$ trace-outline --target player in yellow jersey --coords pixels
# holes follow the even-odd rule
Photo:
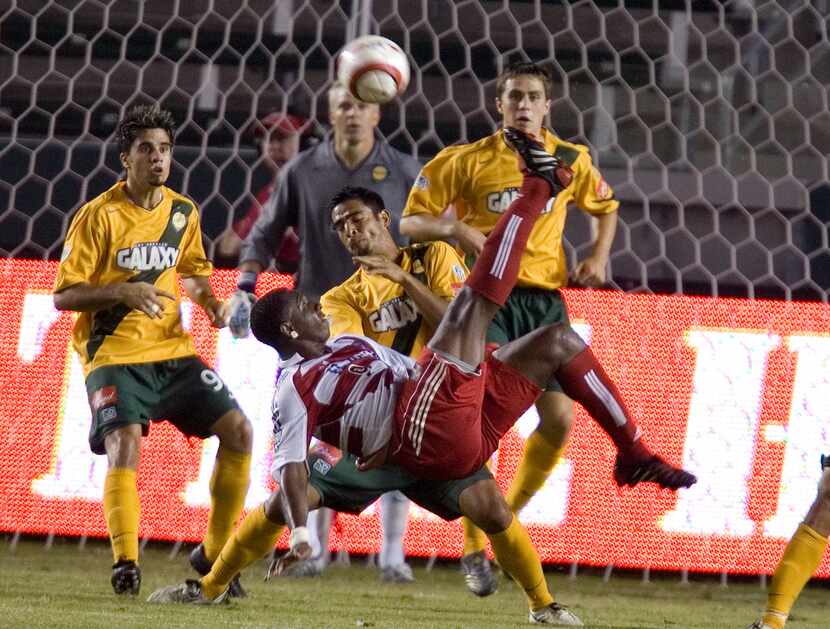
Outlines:
[[[568,274],[562,239],[568,204],[573,203],[599,220],[593,251],[574,271],[574,280],[584,286],[600,286],[605,283],[607,262],[616,227],[618,202],[613,198],[613,192],[592,163],[587,147],[565,142],[543,127],[544,118],[550,109],[552,82],[545,68],[532,63],[515,63],[498,77],[496,105],[506,127],[514,127],[541,140],[547,150],[573,169],[573,183],[552,198],[534,226],[523,257],[516,287],[488,330],[487,340],[502,345],[547,324],[569,321],[559,289],[567,284]],[[468,267],[481,251],[487,235],[517,195],[523,179],[513,166],[514,155],[499,131],[475,143],[449,147],[438,153],[423,169],[410,194],[401,223],[401,232],[415,241],[454,239],[467,255]],[[536,404],[541,420],[535,432],[529,437],[523,458],[506,499],[515,513],[521,510],[544,483],[563,452],[573,418],[573,404],[554,380]],[[601,425],[619,449],[614,475],[617,484],[633,486],[640,482],[652,482],[673,489],[690,485],[695,478],[669,465],[646,449],[633,422],[602,421]],[[465,568],[470,589],[481,597],[494,591],[494,580],[484,554],[485,538],[465,521]],[[457,219],[441,217],[450,205],[455,207]]]
[[[762,619],[752,624],[748,629],[784,629],[792,607],[804,587],[820,564],[825,552],[830,534],[830,456],[821,456],[822,473],[816,497],[805,518],[791,538],[775,570],[768,595],[766,609]]]
[[[103,507],[114,558],[111,584],[116,594],[138,594],[142,577],[138,564],[139,500],[136,479],[142,437],[147,435],[151,420],[170,420],[184,435],[205,438],[215,434],[221,440],[210,485],[211,506],[206,537],[191,555],[191,563],[200,573],[208,573],[242,510],[249,482],[252,435],[251,425],[218,375],[197,357],[191,337],[182,327],[177,276],[181,276],[188,296],[204,310],[214,327],[224,326],[224,306],[214,297],[208,279],[213,269],[203,250],[198,209],[193,201],[164,186],[170,172],[174,132],[173,115],[155,106],[141,106],[131,109],[117,128],[121,162],[127,177],[82,207],[75,215],[67,233],[54,290],[54,302],[57,309],[79,311],[71,339],[83,365],[92,418],[89,440],[93,453],[108,455],[108,470],[104,486]],[[233,593],[244,595],[236,581]]]

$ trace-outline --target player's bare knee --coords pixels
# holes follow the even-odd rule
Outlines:
[[[486,533],[491,534],[500,532],[508,528],[513,518],[513,514],[500,492],[494,480],[479,482],[465,489],[459,497],[459,503],[463,514]]]
[[[582,351],[586,346],[580,337],[569,325],[562,323],[556,323],[546,326],[544,334],[545,344],[544,342],[545,350],[548,354],[550,362],[554,363],[558,365],[568,361]]]
[[[252,449],[253,437],[253,429],[251,423],[239,409],[235,409],[228,412],[215,422],[212,428],[213,433],[218,437],[222,446],[237,452],[241,452],[250,453]]]

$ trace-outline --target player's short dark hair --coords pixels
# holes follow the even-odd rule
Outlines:
[[[280,326],[287,318],[287,311],[293,301],[294,291],[287,289],[281,288],[270,291],[257,301],[252,308],[250,324],[251,330],[257,340],[278,350],[284,341],[284,336],[280,330]]]
[[[128,153],[133,142],[140,132],[147,129],[161,129],[167,132],[172,144],[174,140],[175,123],[172,113],[167,110],[162,109],[157,105],[138,105],[130,109],[125,116],[118,124],[116,135],[120,153]]]
[[[328,214],[331,222],[333,209],[339,205],[350,200],[360,200],[377,215],[386,209],[385,203],[382,197],[377,193],[367,188],[358,186],[346,186],[333,196],[328,205]]]
[[[539,79],[543,83],[546,99],[552,98],[553,86],[553,82],[551,74],[548,68],[542,65],[532,62],[519,61],[508,64],[497,78],[496,85],[496,93],[497,97],[501,97],[505,88],[506,80],[520,76],[531,76]]]

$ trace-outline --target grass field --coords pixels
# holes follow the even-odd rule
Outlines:
[[[456,564],[440,565],[428,572],[416,562],[417,584],[391,585],[380,583],[375,572],[356,560],[351,567],[333,566],[323,578],[262,582],[266,562],[257,563],[242,576],[251,597],[222,607],[156,606],[143,601],[155,588],[191,577],[184,550],[171,560],[169,546],[148,547],[142,558],[143,577],[141,598],[115,598],[109,587],[109,547],[100,542],[91,542],[80,551],[76,540],[59,540],[47,551],[42,541],[21,541],[12,553],[8,542],[0,542],[0,628],[64,627],[69,628],[117,627],[274,627],[283,628],[352,627],[392,628],[427,627],[527,627],[527,615],[523,597],[514,584],[502,579],[499,593],[481,600],[467,593]],[[598,576],[579,575],[574,581],[561,572],[550,572],[547,580],[559,601],[572,607],[591,628],[745,629],[762,608],[765,596],[757,581],[730,584],[724,589],[717,578],[692,579],[690,585],[681,585],[675,577],[645,583],[633,576],[613,576],[607,584]],[[805,590],[787,629],[827,629],[830,625],[830,591],[821,586]]]

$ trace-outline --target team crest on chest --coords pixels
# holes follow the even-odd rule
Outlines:
[[[186,226],[187,222],[187,217],[181,212],[177,212],[173,214],[171,222],[176,231],[180,231]]]

